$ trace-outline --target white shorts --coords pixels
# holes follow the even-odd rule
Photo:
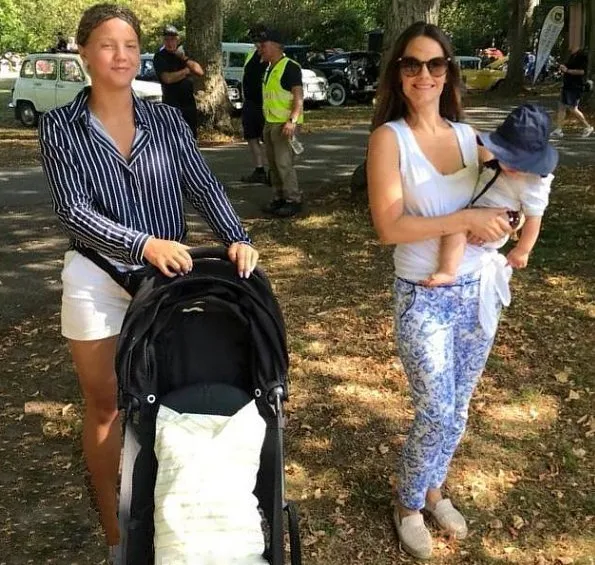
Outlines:
[[[71,250],[66,252],[61,278],[63,287],[61,317],[62,335],[69,339],[84,341],[103,339],[114,336],[120,333],[124,317],[131,299],[130,295],[121,287],[104,271],[88,259],[76,251]]]

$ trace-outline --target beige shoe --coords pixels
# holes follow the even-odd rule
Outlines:
[[[411,555],[419,559],[425,560],[430,558],[432,553],[432,539],[430,533],[426,527],[421,512],[400,518],[398,509],[395,509],[393,515],[394,524],[397,532],[401,548]]]
[[[425,508],[431,515],[442,529],[453,535],[458,539],[464,539],[467,535],[468,531],[465,519],[459,511],[454,508],[450,500],[451,499],[441,499],[436,505],[434,509],[431,509],[427,504]]]

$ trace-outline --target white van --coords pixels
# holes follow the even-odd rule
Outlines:
[[[36,126],[40,114],[71,102],[81,90],[91,82],[90,77],[86,71],[79,55],[75,53],[36,53],[25,56],[20,71],[13,88],[12,101],[9,106],[15,109],[15,117],[26,126]],[[141,98],[149,101],[160,102],[162,97],[160,84],[134,80],[131,85],[135,93]]]
[[[247,54],[255,49],[253,43],[238,43],[222,42],[223,71],[225,79],[233,79],[241,81],[243,76],[243,68]],[[328,84],[327,79],[318,75],[312,70],[302,68],[302,77],[304,96],[304,102],[322,103],[326,101]]]

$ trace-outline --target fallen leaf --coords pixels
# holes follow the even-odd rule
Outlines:
[[[568,398],[567,396],[566,401],[576,400],[580,399],[580,394],[577,392],[573,390],[572,389],[569,393]]]
[[[380,444],[378,447],[378,449],[379,453],[384,455],[384,454],[388,453],[389,449],[389,447],[388,446],[384,444]]]
[[[525,524],[525,523],[524,519],[520,516],[516,515],[514,515],[512,519],[512,521],[513,525],[516,530],[520,530]]]
[[[491,520],[488,525],[492,529],[502,529],[503,527],[503,522],[499,519],[493,519],[495,520]]]
[[[568,381],[569,376],[567,372],[566,371],[563,371],[556,373],[555,377],[557,382],[562,383],[567,383]]]
[[[577,457],[581,459],[585,457],[586,453],[587,453],[585,449],[581,448],[573,448],[572,451],[573,454]]]
[[[322,492],[320,488],[317,488],[314,492],[314,498],[316,499],[320,499],[322,496]]]

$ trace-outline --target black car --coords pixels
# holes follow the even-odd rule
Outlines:
[[[330,105],[337,106],[343,105],[350,98],[363,102],[368,102],[373,99],[378,85],[380,62],[380,53],[367,51],[352,51],[334,54],[323,60],[319,58],[310,58],[310,68],[322,71],[328,80],[329,84],[327,97]]]
[[[141,55],[140,67],[136,79],[146,81],[159,82],[155,72],[153,61],[153,54],[147,53]],[[241,109],[243,104],[242,88],[241,81],[233,79],[226,79],[228,95],[231,104],[234,110],[237,111]]]

